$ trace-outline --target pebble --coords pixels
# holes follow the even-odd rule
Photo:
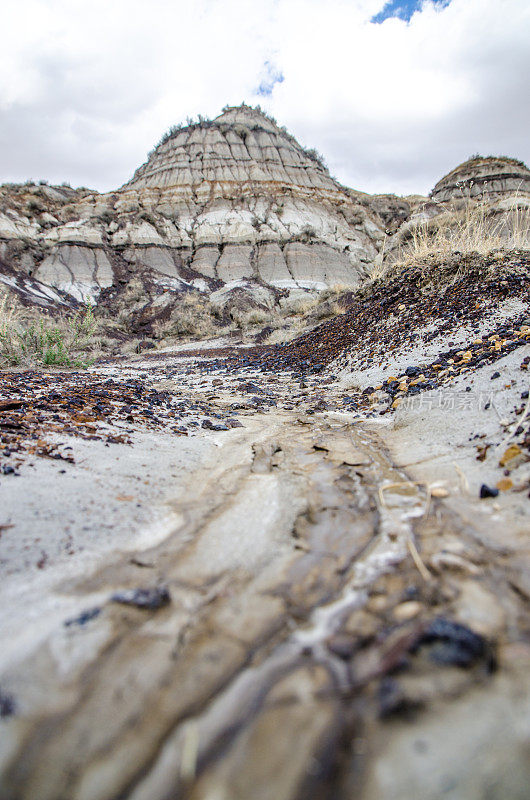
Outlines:
[[[431,496],[437,498],[445,498],[449,496],[449,491],[446,489],[442,487],[433,487],[430,491]]]
[[[480,488],[479,495],[481,499],[493,498],[499,495],[499,489],[491,487],[486,484],[482,484]]]
[[[486,643],[481,635],[472,630],[468,626],[440,616],[430,624],[420,640],[423,643],[431,645],[429,656],[431,660],[440,665],[452,665],[464,668],[470,667],[478,661],[487,660],[491,665],[491,657]]]
[[[111,597],[112,601],[117,603],[134,606],[138,608],[149,610],[155,610],[170,603],[171,598],[168,588],[161,586],[146,588],[140,588],[118,592]]]
[[[402,623],[412,619],[419,615],[422,609],[422,605],[416,601],[407,601],[400,604],[393,609],[392,616],[398,623]]]

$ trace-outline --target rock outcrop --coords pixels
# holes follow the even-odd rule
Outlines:
[[[304,149],[288,132],[260,110],[244,105],[226,109],[219,117],[171,129],[123,187],[107,194],[46,184],[4,185],[0,191],[0,280],[32,301],[53,303],[53,290],[72,302],[85,300],[122,305],[130,281],[139,279],[152,297],[167,294],[159,308],[172,303],[184,292],[197,292],[211,296],[221,291],[224,307],[261,305],[273,306],[290,294],[322,290],[334,285],[355,286],[382,258],[395,259],[413,228],[440,214],[446,204],[486,198],[496,227],[513,212],[513,201],[530,203],[530,172],[522,162],[503,157],[473,158],[438,181],[429,198],[386,195],[372,196],[343,187],[330,174],[317,152]]]
[[[2,188],[0,224],[1,256],[13,266],[79,300],[98,297],[103,289],[117,290],[136,273],[148,274],[165,289],[213,292],[225,284],[252,293],[257,285],[265,284],[274,291],[320,290],[334,284],[355,285],[370,269],[388,229],[408,216],[408,203],[391,196],[377,199],[372,206],[369,197],[345,188],[332,178],[316,151],[306,150],[285,130],[260,111],[244,105],[228,109],[213,121],[203,121],[170,131],[125,185],[115,192],[102,195],[86,190],[76,191],[63,187],[35,186]]]
[[[530,171],[522,161],[506,157],[487,157],[475,156],[457,167],[442,178],[435,186],[430,195],[433,200],[439,202],[472,198],[494,198],[500,195],[513,194],[530,194]]]

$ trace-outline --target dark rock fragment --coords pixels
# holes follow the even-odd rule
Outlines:
[[[0,690],[0,718],[5,718],[11,716],[15,713],[16,709],[16,704],[13,696]]]
[[[138,608],[150,610],[156,610],[170,603],[171,597],[167,587],[162,586],[160,587],[142,588],[127,590],[114,594],[111,598],[112,601],[117,603],[135,606]]]
[[[225,423],[231,428],[235,428],[244,427],[243,423],[240,421],[236,419],[232,418],[228,418]]]
[[[439,617],[431,622],[419,640],[419,645],[430,645],[429,658],[436,663],[442,665],[452,665],[464,668],[468,668],[480,661],[486,661],[490,672],[494,669],[495,663],[489,646],[484,638],[467,627],[444,617]]]
[[[101,612],[101,608],[97,607],[93,607],[95,608],[84,610],[79,616],[69,619],[64,622],[64,626],[69,627],[73,625],[78,625],[83,626],[89,621],[97,617]]]
[[[224,424],[215,424],[210,420],[207,419],[202,422],[202,428],[213,431],[225,431],[230,430],[228,426]]]
[[[7,475],[11,474],[15,475],[19,475],[18,474],[13,466],[7,464],[3,464],[1,470],[2,468],[2,474]]]
[[[481,484],[479,495],[481,499],[485,499],[494,497],[498,496],[499,492],[498,488],[488,486],[487,484]]]

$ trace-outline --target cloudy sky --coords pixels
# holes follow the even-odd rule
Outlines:
[[[197,115],[216,116],[225,104],[258,103],[289,129],[305,147],[316,147],[324,156],[332,174],[345,184],[369,192],[426,193],[445,172],[475,153],[511,155],[530,163],[530,0],[243,0],[2,0],[2,46],[0,50],[0,182],[42,179],[107,190],[123,185],[169,125]]]

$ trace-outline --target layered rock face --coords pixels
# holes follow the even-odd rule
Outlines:
[[[444,204],[486,198],[498,228],[498,219],[514,215],[513,201],[530,203],[530,172],[523,163],[505,157],[473,158],[436,183],[430,198],[368,195],[345,188],[332,178],[316,152],[304,149],[289,133],[261,111],[245,105],[226,109],[218,118],[171,129],[126,184],[114,192],[100,194],[84,189],[29,184],[0,186],[0,280],[36,303],[69,303],[86,300],[119,305],[131,280],[139,278],[151,297],[164,294],[166,305],[184,292],[194,291],[214,296],[220,304],[239,303],[272,307],[288,294],[322,290],[333,285],[354,286],[384,257],[391,260],[397,256],[411,228],[440,214]]]
[[[288,132],[258,110],[243,106],[227,109],[219,118],[170,131],[126,185],[116,192],[103,195],[83,191],[73,198],[59,188],[33,187],[38,197],[24,199],[21,186],[18,207],[11,203],[0,220],[0,235],[4,240],[3,256],[11,265],[30,272],[33,278],[78,298],[97,298],[102,289],[124,285],[134,273],[148,274],[166,289],[213,291],[225,284],[252,292],[258,283],[269,287],[271,304],[278,290],[318,290],[337,284],[352,286],[368,273],[395,213],[397,221],[408,215],[408,205],[392,196],[372,206],[367,196],[347,190],[331,177],[315,151],[305,151]],[[17,257],[23,241],[31,252]]]
[[[438,202],[475,198],[494,198],[500,195],[513,194],[530,194],[530,171],[523,162],[507,157],[482,157],[478,156],[470,159],[457,167],[441,179],[435,186],[431,193],[431,198]]]

